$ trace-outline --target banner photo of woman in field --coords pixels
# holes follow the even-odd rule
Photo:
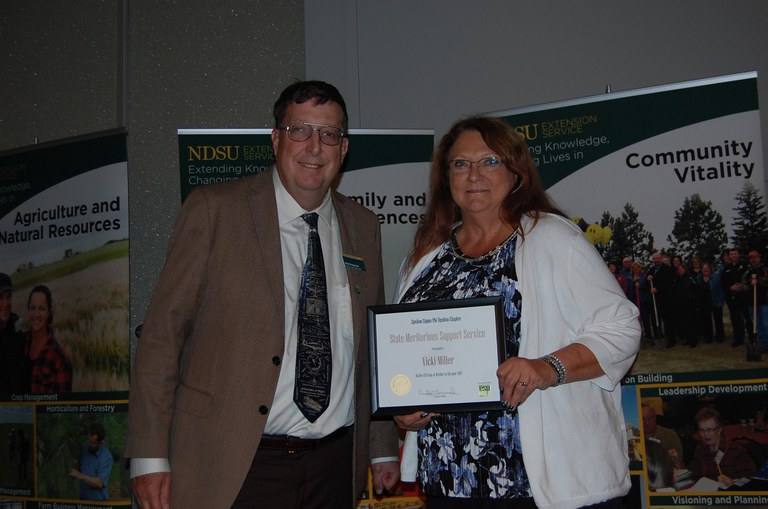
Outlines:
[[[34,394],[68,393],[72,391],[72,367],[69,356],[56,339],[52,327],[54,316],[53,296],[49,288],[44,285],[37,285],[30,292],[28,302],[29,330],[26,334],[25,345],[25,363],[29,365],[31,375],[29,392]]]
[[[0,243],[0,271],[4,276],[4,297],[10,304],[10,318],[3,332],[3,348],[16,355],[23,344],[22,366],[14,359],[13,376],[22,380],[0,386],[0,401],[61,401],[69,393],[101,393],[126,392],[128,388],[129,354],[129,295],[127,162],[125,133],[110,132],[0,153]]]

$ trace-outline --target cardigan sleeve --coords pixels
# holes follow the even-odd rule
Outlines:
[[[576,226],[563,217],[547,215],[541,218],[533,229],[529,229],[519,244],[516,261],[523,300],[521,357],[536,358],[560,349],[572,343],[582,343],[595,355],[605,375],[591,381],[608,390],[612,390],[629,369],[639,348],[641,330],[636,306],[627,298],[597,251]]]

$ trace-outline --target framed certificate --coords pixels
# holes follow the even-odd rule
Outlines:
[[[437,412],[502,409],[500,389],[496,375],[497,368],[506,358],[503,328],[503,313],[501,296],[450,301],[372,306],[368,307],[368,320],[371,362],[371,379],[372,413],[376,416],[408,414],[417,411]]]

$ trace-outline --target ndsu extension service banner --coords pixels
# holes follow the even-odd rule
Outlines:
[[[671,238],[676,212],[695,195],[721,215],[728,235],[734,233],[731,222],[736,196],[747,186],[752,186],[764,196],[764,170],[755,72],[736,75],[602,95],[521,109],[493,113],[514,125],[525,138],[547,191],[566,212],[590,223],[599,223],[604,211],[616,218],[630,205],[651,234],[657,249],[672,248],[675,240]]]
[[[695,256],[718,270],[722,251],[727,247],[758,248],[768,257],[765,230],[765,195],[762,141],[755,72],[634,90],[493,113],[510,123],[524,136],[549,194],[581,227],[606,260],[620,263],[625,255],[640,263],[644,274],[650,267],[650,255],[655,251],[681,258],[687,266]],[[747,357],[745,345],[733,346],[727,306],[714,305],[724,311],[725,340],[706,342],[700,334],[696,347],[685,346],[681,337],[673,349],[651,339],[646,329],[643,346],[622,387],[636,506],[700,506],[725,505],[765,506],[768,502],[768,430],[765,425],[768,408],[768,353],[758,360]],[[713,431],[701,428],[694,416],[705,407],[718,411],[722,425],[715,430],[722,442],[712,470],[738,472],[729,483],[721,481],[716,471],[698,475],[691,470],[694,459],[705,454]],[[752,292],[743,295],[745,303],[752,304]],[[574,423],[573,433],[587,432]],[[691,325],[697,327],[710,318]],[[656,313],[656,307],[643,312]]]
[[[126,133],[122,129],[0,153],[0,271],[12,281],[12,293],[4,283],[2,299],[11,298],[11,316],[2,332],[2,366],[0,376],[0,434],[5,440],[0,460],[0,496],[11,508],[80,507],[130,506],[130,486],[123,454],[126,426],[129,361],[129,245]],[[89,488],[81,474],[92,475],[98,467],[104,489]],[[89,437],[96,428],[104,431],[100,447],[89,451]]]
[[[428,185],[429,163],[433,149],[434,135],[432,130],[351,129],[349,133],[349,149],[337,186],[337,190],[368,208],[378,216],[382,231],[384,275],[387,299],[392,296],[400,264],[410,249],[417,226],[423,215]],[[182,201],[195,186],[232,180],[263,172],[275,163],[270,129],[178,129]]]
[[[382,232],[382,253],[386,298],[391,299],[400,265],[412,245],[417,226],[423,218],[428,186],[429,163],[433,149],[434,135],[433,130],[389,130],[351,129],[349,150],[336,189],[371,210],[378,216]],[[236,179],[266,171],[274,162],[270,129],[179,129],[178,134],[182,201],[195,186]],[[371,496],[372,492],[370,477],[368,492],[358,505],[359,509],[373,509],[377,507],[421,507],[423,503],[415,485],[400,484],[393,495],[379,502]]]

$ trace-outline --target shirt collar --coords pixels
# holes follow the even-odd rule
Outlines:
[[[309,211],[302,208],[284,187],[275,168],[272,175],[277,205],[278,221],[280,227],[301,218],[302,215],[308,212],[316,212],[330,227],[333,210],[330,188],[319,207],[313,210]]]

